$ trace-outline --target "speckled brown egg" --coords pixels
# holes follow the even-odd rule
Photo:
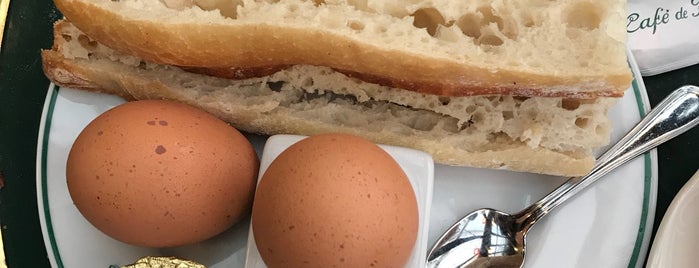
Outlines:
[[[293,144],[278,156],[270,165],[259,182],[252,212],[252,223],[255,242],[263,260],[268,267],[403,267],[410,256],[416,241],[418,226],[418,209],[415,195],[409,180],[395,160],[378,146],[359,137],[343,134],[323,134],[310,137]]]
[[[220,233],[230,227],[250,211],[259,163],[252,145],[240,132],[212,115],[188,105],[162,100],[144,100],[125,103],[107,111],[90,122],[77,137],[69,153],[66,170],[67,185],[74,204],[84,217],[95,227],[111,237],[129,244],[151,247],[169,247],[199,242]]]

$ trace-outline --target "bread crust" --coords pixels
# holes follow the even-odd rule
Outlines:
[[[114,90],[109,87],[101,86],[97,83],[95,81],[98,76],[96,74],[89,76],[85,70],[74,64],[67,64],[66,59],[62,57],[59,53],[54,50],[41,50],[42,64],[42,68],[45,75],[48,79],[59,86],[87,90],[89,91],[116,95],[130,101],[135,99],[129,94],[121,90]]]
[[[273,66],[302,64],[331,67],[367,81],[429,94],[448,96],[461,96],[495,94],[505,94],[523,96],[542,96],[580,98],[592,98],[601,96],[618,97],[622,95],[632,79],[629,71],[613,74],[581,75],[541,74],[512,70],[487,68],[465,64],[450,59],[431,57],[395,49],[378,47],[344,36],[315,28],[303,29],[267,24],[234,24],[158,23],[151,21],[137,21],[117,12],[80,0],[55,0],[56,5],[67,18],[90,37],[114,49],[157,63],[207,69],[258,69]]]

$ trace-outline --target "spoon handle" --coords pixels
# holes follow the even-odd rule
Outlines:
[[[610,171],[620,166],[630,160],[685,132],[699,123],[699,87],[693,86],[682,86],[669,95],[652,110],[625,136],[598,159],[596,164],[588,175],[571,178],[558,188],[547,195],[537,202],[514,215],[525,231],[528,229],[542,217],[561,204],[605,175]]]

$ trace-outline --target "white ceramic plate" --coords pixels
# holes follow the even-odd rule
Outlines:
[[[90,225],[79,213],[72,203],[65,182],[65,164],[68,152],[76,136],[88,122],[99,114],[124,101],[116,97],[68,89],[60,89],[52,85],[48,91],[39,133],[37,156],[37,195],[40,219],[48,255],[53,267],[95,268],[126,264],[146,255],[174,255],[199,261],[212,268],[243,267],[245,261],[246,243],[249,221],[243,221],[223,234],[199,244],[183,247],[159,250],[129,246],[107,237]],[[615,171],[558,209],[534,227],[528,239],[526,267],[639,267],[643,264],[652,227],[655,204],[657,174],[655,150]],[[435,165],[433,198],[428,236],[429,246],[450,225],[466,213],[482,207],[498,208],[507,212],[515,212],[535,201],[563,182],[563,178],[505,171],[454,167]],[[646,93],[635,63],[632,58],[630,63],[636,79],[625,95],[609,112],[614,126],[611,140],[616,141],[649,109]],[[260,155],[264,137],[250,136]]]
[[[665,267],[680,268],[692,268],[697,266],[696,261],[696,251],[699,246],[699,208],[699,169],[684,185],[674,198],[666,212],[660,224],[648,257],[647,268],[661,268]]]

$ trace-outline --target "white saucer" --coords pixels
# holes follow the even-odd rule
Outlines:
[[[691,179],[687,181],[672,201],[661,222],[652,246],[647,263],[647,267],[652,268],[658,267],[687,268],[698,267],[697,262],[696,253],[699,248],[699,169]]]

